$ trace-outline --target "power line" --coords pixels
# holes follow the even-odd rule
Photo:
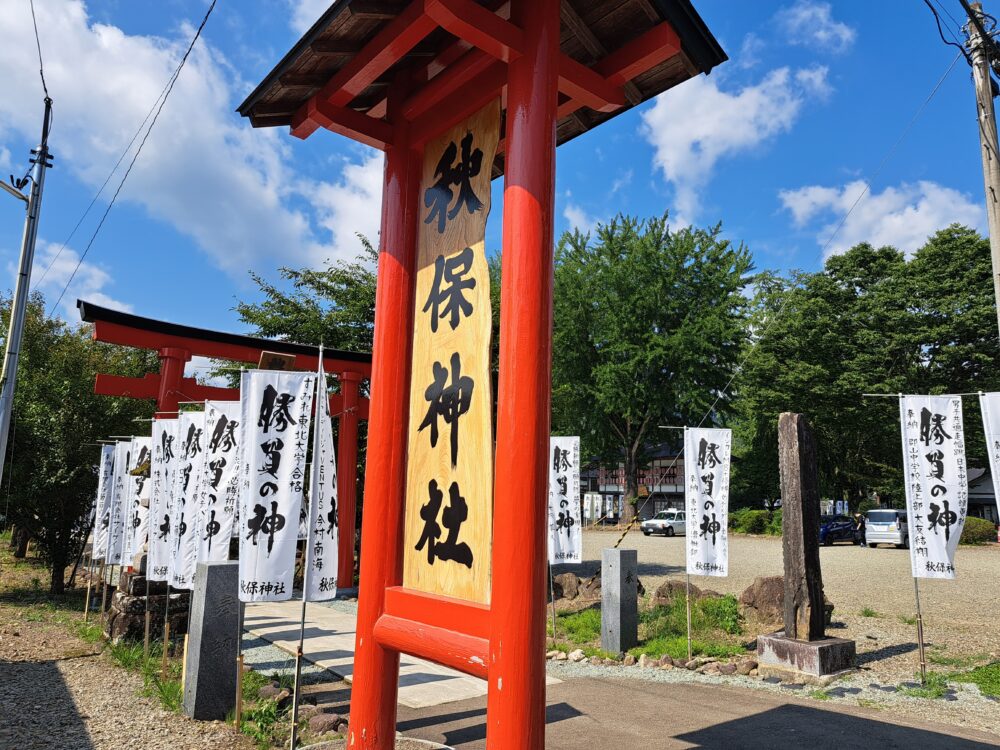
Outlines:
[[[869,180],[866,180],[863,188],[822,247],[821,255],[825,256],[833,241],[855,209],[870,191],[872,182],[879,176],[887,163],[943,84],[954,68],[961,56],[957,54],[944,73],[918,108],[881,160]],[[736,378],[742,371],[757,345],[774,323],[782,314],[790,299],[789,295],[785,295],[772,315],[770,315],[750,345],[725,385],[719,392],[709,408],[695,427],[699,429],[712,414],[719,403],[728,392]],[[650,501],[647,497],[614,546],[618,547],[638,520],[640,513]],[[658,485],[683,454],[683,446],[681,451],[661,473],[652,486]]]
[[[934,17],[939,35],[942,41],[947,45],[956,47],[965,58],[967,63],[971,66],[972,62],[971,57],[965,49],[963,45],[955,41],[946,38],[943,31],[941,19],[938,12],[929,0],[924,0],[925,4],[932,13]]]
[[[44,75],[44,68],[37,24],[33,0],[29,0],[36,44],[39,62],[39,71],[45,97],[49,98],[49,96]]]
[[[58,306],[91,248],[109,213],[122,189],[165,105],[168,98],[193,48],[200,36],[218,0],[212,0],[208,9],[179,64],[169,82],[153,118],[119,184],[113,196],[79,259],[74,269],[49,312],[50,318]]]

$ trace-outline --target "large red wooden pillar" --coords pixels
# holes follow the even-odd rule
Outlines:
[[[159,395],[157,401],[159,410],[156,414],[157,418],[170,417],[176,416],[178,410],[181,393],[181,386],[186,363],[191,360],[192,355],[189,350],[177,347],[164,347],[159,350],[160,365]]]
[[[351,371],[346,371],[339,374],[342,402],[339,426],[338,481],[338,570],[337,587],[343,589],[353,587],[356,514],[358,436],[358,399],[361,374]]]
[[[352,685],[351,708],[348,747],[369,750],[390,750],[394,747],[398,686],[399,652],[382,647],[373,636],[376,623],[385,610],[386,589],[402,583],[402,530],[404,514],[406,440],[408,420],[416,239],[416,213],[421,165],[420,154],[410,147],[409,126],[398,113],[405,92],[394,86],[388,99],[388,118],[394,127],[394,142],[386,150],[374,335],[364,512],[362,520],[362,540],[379,546],[362,549],[354,674],[365,676]]]
[[[545,600],[547,479],[545,466],[549,446],[555,133],[558,82],[560,0],[511,0],[511,21],[524,31],[525,54],[509,64],[503,218],[500,344],[495,469],[492,602],[489,656],[487,747],[491,750],[544,750],[545,721]]]

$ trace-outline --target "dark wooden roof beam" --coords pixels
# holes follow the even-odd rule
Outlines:
[[[322,39],[314,42],[309,46],[310,51],[319,56],[352,56],[361,51],[364,45],[351,40],[335,39]]]
[[[354,0],[347,6],[347,12],[353,17],[374,20],[387,20],[395,18],[400,13],[401,5],[397,2],[380,2],[376,0]]]
[[[562,0],[561,7],[561,20],[580,42],[596,62],[608,55],[607,49],[597,38],[573,7],[571,0]],[[622,86],[627,100],[633,106],[640,103],[643,98],[638,88],[630,80]]]
[[[303,104],[296,113],[297,126],[292,128],[292,135],[305,139],[321,125],[309,118],[310,104],[315,108],[315,101],[323,101],[339,107],[345,107],[375,81],[401,57],[410,51],[436,28],[436,23],[424,13],[423,2],[411,2],[388,23],[336,74],[308,101]]]

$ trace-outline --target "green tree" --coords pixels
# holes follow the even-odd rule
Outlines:
[[[746,338],[746,299],[742,293],[752,268],[749,251],[720,238],[721,228],[670,230],[666,216],[646,220],[620,215],[606,225],[599,225],[594,239],[577,231],[562,235],[555,252],[552,427],[559,432],[581,435],[584,452],[611,463],[625,462],[626,521],[634,511],[640,469],[647,460],[646,449],[662,439],[658,424],[696,424],[708,413],[710,422],[719,423],[728,411],[729,397],[725,389],[734,373]]]
[[[97,441],[112,435],[134,434],[148,428],[148,423],[136,423],[135,419],[152,417],[153,403],[131,399],[114,399],[94,394],[94,378],[99,371],[138,377],[157,368],[157,353],[112,346],[92,341],[90,326],[72,327],[62,321],[45,317],[45,300],[37,293],[30,300],[20,358],[11,432],[4,480],[9,492],[9,521],[30,533],[51,570],[50,591],[55,594],[63,593],[65,568],[75,560],[90,522],[89,512],[96,492],[99,451]],[[6,332],[9,317],[10,298],[0,300],[0,324]]]

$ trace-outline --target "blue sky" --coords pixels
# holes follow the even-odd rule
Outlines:
[[[940,42],[930,11],[915,0],[840,3],[695,0],[695,5],[730,56],[730,61],[562,147],[558,152],[556,231],[606,220],[620,211],[647,217],[668,210],[676,222],[707,225],[722,220],[726,237],[747,243],[759,269],[819,268],[831,232],[958,52]],[[323,131],[304,142],[291,138],[286,129],[253,130],[233,110],[326,7],[324,0],[220,0],[133,172],[57,313],[74,321],[77,296],[153,317],[226,330],[243,329],[232,309],[237,299],[256,299],[248,269],[274,280],[277,266],[317,266],[331,258],[351,258],[358,250],[354,232],[377,235],[381,177],[381,155]],[[47,274],[41,277],[162,89],[207,7],[207,0],[36,0],[48,85],[56,106],[51,148],[57,158],[46,185],[35,280],[51,303],[62,290],[106,203],[107,191]],[[981,169],[969,68],[960,59],[826,252],[841,250],[861,240],[915,250],[930,233],[954,220],[984,228]],[[0,0],[0,174],[22,173],[41,124],[41,92],[27,0]],[[21,205],[0,194],[0,266],[12,286],[23,221]],[[487,246],[499,248],[500,183],[496,183]],[[955,19],[962,16],[958,0],[939,0]]]

